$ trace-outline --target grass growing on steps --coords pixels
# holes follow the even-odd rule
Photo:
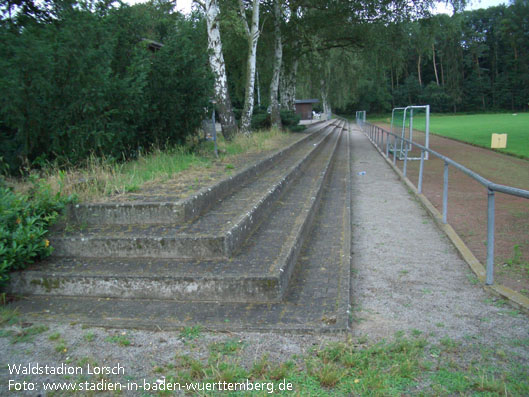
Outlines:
[[[64,196],[76,195],[80,201],[94,201],[111,195],[137,191],[147,182],[163,182],[173,179],[186,170],[200,170],[219,163],[225,165],[241,154],[261,152],[277,149],[283,146],[292,139],[291,134],[276,129],[261,131],[245,136],[240,134],[230,142],[225,141],[221,135],[217,136],[220,158],[216,159],[213,154],[213,142],[192,142],[186,147],[176,147],[164,149],[155,148],[148,153],[140,153],[136,159],[123,163],[103,158],[92,157],[82,166],[62,170],[50,165],[38,171],[40,183],[50,186],[53,192],[60,192]],[[10,180],[9,183],[14,186],[16,191],[25,192],[29,187],[28,180]],[[227,171],[234,167],[226,167]]]

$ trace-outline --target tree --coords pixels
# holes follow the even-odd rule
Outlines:
[[[271,123],[272,127],[281,128],[281,121],[279,99],[278,101],[280,75],[282,63],[283,50],[282,43],[281,28],[282,16],[280,0],[274,0],[273,3],[274,31],[274,50],[273,73],[270,85],[270,97],[271,119]]]
[[[249,51],[248,52],[246,74],[245,95],[244,106],[241,119],[241,131],[246,134],[250,132],[251,121],[254,105],[255,77],[258,39],[260,35],[259,26],[259,16],[260,0],[252,0],[251,12],[252,16],[250,25],[246,16],[246,11],[243,0],[239,0],[240,14],[245,30],[247,38]]]
[[[204,0],[204,2],[197,0],[193,0],[203,8],[207,23],[207,30],[209,57],[209,63],[215,78],[214,88],[216,107],[218,111],[222,132],[226,140],[231,140],[236,134],[238,129],[228,89],[228,81],[224,59],[219,24],[220,24],[219,15],[220,12],[217,0]]]

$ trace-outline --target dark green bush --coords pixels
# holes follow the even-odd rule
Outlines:
[[[281,118],[283,126],[283,127],[295,132],[304,130],[305,128],[304,126],[300,126],[298,125],[301,118],[300,117],[296,112],[288,110],[281,110],[280,113]]]
[[[260,108],[256,108],[252,117],[251,127],[253,130],[266,129],[271,127],[271,121],[270,114],[268,113],[266,108],[262,107]],[[304,126],[298,125],[300,120],[300,116],[292,111],[285,110],[281,110],[280,113],[283,128],[287,129],[293,132],[303,131],[305,128]]]
[[[252,116],[251,127],[252,130],[257,130],[270,128],[271,125],[270,116],[268,113],[264,112],[255,112]]]
[[[212,92],[212,79],[208,66],[204,27],[201,18],[183,16],[165,9],[171,6],[169,2],[142,4],[132,7],[124,5],[115,8],[97,2],[64,3],[60,8],[49,11],[55,16],[45,21],[31,18],[1,21],[0,26],[0,91],[0,154],[9,165],[10,173],[16,173],[22,165],[34,165],[48,161],[56,161],[60,164],[76,164],[92,154],[118,159],[133,157],[140,151],[144,151],[153,145],[180,144],[199,127]],[[164,43],[160,50],[149,49],[145,37]],[[54,1],[50,7],[58,7]]]
[[[11,189],[2,184],[0,179],[0,286],[4,285],[9,279],[9,271],[23,269],[26,265],[50,255],[53,250],[46,238],[49,227],[57,217],[68,200],[62,199],[59,194],[52,195],[48,187],[36,182],[29,196],[14,193]]]

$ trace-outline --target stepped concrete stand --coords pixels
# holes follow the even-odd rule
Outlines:
[[[300,140],[187,199],[174,202],[159,199],[147,202],[75,205],[68,210],[68,227],[54,232],[50,239],[56,249],[51,258],[24,271],[12,274],[11,292],[28,296],[16,304],[21,311],[44,320],[58,318],[98,325],[158,328],[176,328],[196,324],[212,329],[256,329],[341,331],[348,328],[350,257],[350,163],[348,126],[344,121],[335,120],[313,125]]]

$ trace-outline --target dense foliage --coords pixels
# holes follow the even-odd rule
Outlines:
[[[80,3],[53,1],[49,8],[38,14],[20,11],[14,17],[2,20],[0,26],[0,92],[0,154],[13,172],[23,165],[53,160],[75,164],[93,154],[121,159],[130,157],[154,144],[160,145],[181,143],[199,127],[211,93],[211,75],[207,66],[205,30],[200,19],[193,16],[186,18],[172,11],[173,4],[163,1],[133,6],[120,5],[118,9],[100,2]],[[152,42],[164,44],[160,49],[152,46]]]
[[[34,187],[29,195],[16,194],[2,184],[0,179],[0,287],[7,282],[9,271],[22,269],[28,264],[50,255],[53,250],[46,238],[49,225],[56,219],[60,211],[69,199],[62,199],[59,194],[53,195],[46,186],[35,182]]]
[[[253,130],[266,129],[271,128],[271,116],[267,109],[263,107],[258,108],[254,109],[251,126]],[[280,115],[283,127],[293,132],[303,131],[305,128],[304,126],[298,125],[300,120],[300,116],[293,111],[285,110],[281,110]]]
[[[506,110],[511,111],[528,111],[529,104],[529,2],[525,0],[515,0],[512,4],[471,11],[458,12],[451,16],[441,14],[411,22],[396,23],[385,26],[373,24],[370,28],[370,38],[364,48],[349,56],[350,78],[346,85],[350,91],[347,95],[340,95],[340,89],[334,94],[333,102],[343,111],[350,112],[359,109],[365,109],[372,112],[385,112],[395,106],[430,103],[434,111],[441,112]],[[330,55],[334,59],[344,59],[342,51]]]

